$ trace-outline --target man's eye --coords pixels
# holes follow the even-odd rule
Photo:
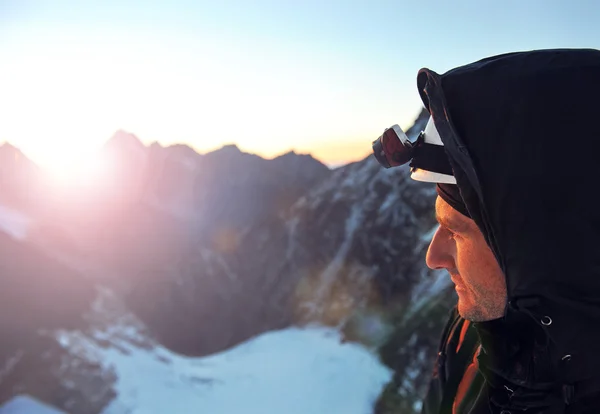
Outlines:
[[[448,237],[455,240],[460,237],[459,235],[445,226],[440,223],[439,225],[441,230],[442,230],[446,233]]]
[[[455,232],[449,229],[444,227],[444,229],[448,234],[450,238],[456,240],[456,239],[458,236]]]

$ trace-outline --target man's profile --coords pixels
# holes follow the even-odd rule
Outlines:
[[[417,82],[422,101],[432,117],[416,143],[406,142],[396,128],[389,129],[373,144],[376,157],[386,168],[411,161],[413,179],[437,184],[436,216],[440,225],[431,242],[427,257],[428,267],[447,270],[456,288],[458,304],[444,331],[434,375],[424,406],[424,413],[475,414],[553,414],[600,413],[600,218],[597,193],[600,186],[600,130],[597,119],[600,114],[600,51],[589,49],[560,49],[511,53],[487,58],[440,75],[426,68],[419,71]]]
[[[458,312],[464,318],[474,322],[492,320],[503,316],[506,300],[506,286],[504,276],[493,254],[485,242],[483,235],[476,225],[474,221],[467,218],[449,205],[442,197],[438,196],[436,203],[436,217],[440,225],[433,237],[427,255],[427,265],[433,269],[446,269],[454,283],[458,297]]]

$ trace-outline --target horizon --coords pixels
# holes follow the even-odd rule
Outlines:
[[[234,142],[224,142],[216,147],[204,151],[200,151],[187,143],[183,142],[171,142],[166,144],[156,141],[145,142],[138,137],[135,133],[122,129],[118,129],[110,137],[105,140],[101,146],[97,148],[95,152],[83,154],[86,157],[92,157],[99,154],[107,143],[114,139],[117,135],[121,134],[130,135],[136,138],[145,148],[149,148],[154,145],[157,145],[164,149],[180,146],[184,146],[190,149],[199,156],[205,155],[230,147],[234,147],[243,154],[254,155],[266,160],[272,160],[288,154],[294,154],[300,156],[309,156],[331,169],[333,169],[356,162],[361,161],[372,154],[366,154],[364,157],[339,164],[330,164],[320,159],[309,152],[305,152],[299,151],[293,148],[284,151],[270,156],[265,156],[258,153],[243,149]],[[18,145],[3,139],[0,143],[0,149],[6,146],[12,147],[21,153],[21,154],[40,168],[46,170],[48,166],[40,164],[30,157]]]
[[[144,143],[183,144],[202,154],[233,142],[240,150],[268,158],[291,151],[310,155],[327,165],[341,165],[362,159],[371,153],[371,142],[394,123],[407,130],[423,107],[415,84],[418,69],[428,67],[439,73],[496,54],[522,50],[570,47],[600,48],[600,6],[592,1],[577,2],[534,0],[525,4],[516,0],[484,5],[472,0],[450,5],[438,0],[424,5],[420,2],[383,0],[370,5],[333,0],[325,5],[315,0],[292,6],[265,0],[250,5],[240,0],[219,3],[179,0],[167,4],[134,1],[123,3],[116,0],[83,4],[66,0],[6,0],[0,3],[0,60],[7,63],[0,66],[0,112],[5,116],[0,126],[0,142],[10,142],[35,163],[68,178],[117,130],[130,131]]]

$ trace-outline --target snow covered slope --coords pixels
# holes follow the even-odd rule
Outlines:
[[[68,350],[95,358],[108,369],[113,369],[119,378],[114,386],[119,396],[103,410],[103,414],[127,414],[198,413],[225,414],[241,412],[248,414],[307,414],[370,414],[381,390],[391,377],[391,372],[379,362],[377,356],[359,344],[342,343],[339,332],[333,329],[320,327],[292,328],[266,333],[227,351],[202,358],[188,358],[172,353],[161,346],[142,348],[135,346],[123,335],[120,340],[112,339],[112,346],[102,347],[92,338],[75,333],[61,332],[56,339]],[[129,327],[128,337],[133,339],[137,334]],[[103,336],[103,332],[96,332],[97,339]]]
[[[20,395],[15,397],[0,407],[0,414],[65,414],[65,412],[57,409],[41,402],[36,399],[26,395]]]

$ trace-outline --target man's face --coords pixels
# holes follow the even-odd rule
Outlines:
[[[481,232],[474,221],[462,215],[442,199],[438,197],[436,201],[436,216],[440,226],[436,232],[430,244],[426,260],[428,266],[432,269],[447,269],[458,293],[458,310],[461,316],[472,321],[484,321],[496,319],[503,316],[507,296],[505,278],[492,252],[489,248]]]

